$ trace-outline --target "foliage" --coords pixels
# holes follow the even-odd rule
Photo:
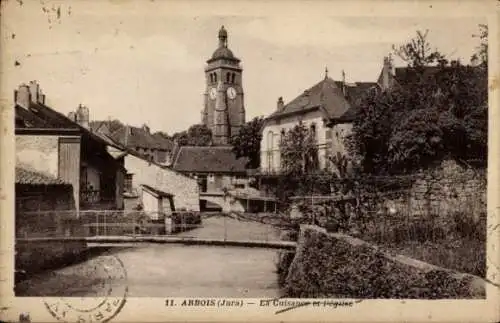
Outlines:
[[[465,160],[472,159],[487,161],[487,73],[485,69],[464,65],[456,61],[448,62],[439,52],[430,50],[430,46],[425,39],[427,33],[417,32],[417,38],[395,50],[408,64],[404,78],[398,80],[398,84],[388,91],[367,93],[361,101],[359,110],[353,125],[353,131],[346,141],[350,153],[360,157],[363,171],[377,174],[400,172],[411,172],[428,166],[445,157]]]
[[[301,121],[296,126],[289,130],[281,140],[280,144],[281,168],[287,175],[298,175],[317,171],[319,166],[318,154],[318,150],[315,136]]]
[[[330,193],[330,178],[335,175],[328,171],[319,168],[318,149],[314,133],[301,122],[283,135],[279,146],[281,167],[280,168],[281,174],[277,178],[276,182],[273,188],[275,196],[280,200],[282,205],[287,205],[291,196],[304,195],[316,193],[325,194]]]
[[[412,39],[407,43],[397,47],[394,45],[392,46],[394,53],[398,56],[404,61],[408,63],[408,66],[416,68],[417,67],[423,67],[427,66],[436,62],[444,62],[444,56],[436,49],[432,50],[430,45],[427,41],[428,30],[424,31],[426,32],[418,31],[416,37]]]
[[[177,133],[175,133],[172,137],[173,140],[176,141],[179,146],[207,146],[211,145],[212,141],[212,133],[210,129],[206,125],[200,124],[196,124],[189,127],[188,130]]]
[[[373,246],[366,244],[357,244],[340,237],[335,237],[314,229],[305,229],[303,243],[298,249],[289,269],[284,289],[285,297],[298,298],[327,298],[331,297],[340,298],[413,298],[426,299],[484,297],[484,295],[472,294],[469,289],[471,277],[456,278],[446,271],[440,270],[433,270],[428,272],[388,259],[386,255]]]
[[[479,28],[479,34],[475,35],[472,37],[479,38],[480,42],[479,46],[476,49],[476,53],[472,54],[471,60],[472,62],[477,61],[479,61],[479,64],[483,66],[487,69],[488,59],[488,26],[480,23]]]
[[[246,167],[252,169],[256,169],[260,167],[260,147],[262,136],[261,130],[263,128],[264,118],[260,116],[253,119],[242,126],[237,134],[233,135],[231,139],[231,143],[233,147],[233,150],[237,158],[245,157],[249,158]]]

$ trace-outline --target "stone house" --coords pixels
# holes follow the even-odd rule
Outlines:
[[[170,167],[158,164],[145,158],[137,153],[128,151],[124,157],[124,165],[127,170],[125,182],[125,189],[126,209],[131,209],[140,204],[144,207],[147,207],[141,199],[144,197],[143,190],[155,190],[156,193],[161,192],[161,196],[170,196],[174,200],[175,209],[183,209],[191,211],[199,211],[199,189],[196,179],[187,176]],[[157,212],[167,212],[171,206],[164,204],[163,208]]]
[[[84,122],[80,125],[53,109],[45,105],[45,97],[41,92],[38,84],[33,81],[28,85],[22,85],[15,92],[15,107],[16,165],[23,165],[30,169],[59,179],[72,185],[75,204],[76,209],[123,209],[123,190],[125,170],[122,162],[116,159],[107,152],[107,143],[87,129]],[[80,112],[88,117],[86,107],[79,107]]]
[[[329,156],[339,153],[346,154],[344,139],[350,132],[352,128],[352,122],[357,101],[365,91],[379,86],[374,82],[363,82],[349,83],[344,80],[336,81],[328,77],[327,70],[324,79],[306,90],[294,99],[285,104],[283,97],[278,99],[276,110],[265,119],[262,131],[260,173],[279,173],[281,167],[279,143],[286,132],[302,122],[309,130],[317,144],[319,167],[324,169],[329,167]]]
[[[248,186],[248,179],[245,166],[247,161],[245,158],[236,158],[231,146],[181,146],[178,151],[173,162],[172,168],[177,171],[196,180],[199,186],[200,194],[204,194],[221,195],[233,189],[241,189]],[[205,199],[201,202],[203,208],[205,204]]]
[[[158,163],[153,160],[134,150],[125,147],[111,138],[111,137],[102,132],[94,133],[107,142],[107,149],[108,153],[123,164],[125,168],[123,196],[125,210],[131,210],[139,208],[152,213],[167,213],[176,209],[183,209],[191,211],[199,211],[199,191],[196,179],[188,177],[169,166]],[[156,202],[152,202],[151,196],[155,196]]]

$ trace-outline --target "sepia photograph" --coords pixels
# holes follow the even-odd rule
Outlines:
[[[13,291],[15,299],[43,298],[46,311],[55,321],[103,322],[127,320],[118,314],[130,298],[161,298],[165,308],[271,306],[278,311],[304,306],[327,308],[350,307],[365,300],[487,300],[488,287],[498,292],[497,268],[488,251],[488,240],[494,231],[488,207],[489,172],[492,168],[489,131],[489,41],[497,37],[484,10],[453,15],[329,15],[232,14],[214,9],[203,15],[193,11],[175,15],[172,1],[51,1],[2,0],[2,40],[1,103],[9,118],[1,120],[12,128],[12,154],[2,153],[2,172],[12,174],[13,183],[2,187],[12,192],[12,220],[12,227],[12,269]],[[17,317],[23,322],[37,321],[23,312]]]

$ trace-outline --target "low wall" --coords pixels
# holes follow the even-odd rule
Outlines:
[[[183,211],[186,213],[173,213],[171,216],[165,217],[164,221],[165,225],[165,233],[168,234],[178,233],[186,231],[197,228],[201,225],[202,221],[200,213],[194,212],[187,212]]]
[[[290,265],[283,289],[286,297],[301,298],[327,298],[331,297],[342,298],[407,298],[414,299],[465,298],[485,298],[485,281],[479,277],[455,272],[403,256],[390,254],[362,240],[338,233],[329,233],[325,230],[316,226],[305,225],[301,227],[295,258]]]
[[[68,241],[64,243],[56,242],[42,242],[38,241],[34,242],[26,241],[16,241],[15,250],[16,248],[15,263],[16,272],[18,273],[17,277],[21,279],[48,269],[52,269],[60,267],[70,263],[73,263],[86,258],[88,250],[84,241]]]

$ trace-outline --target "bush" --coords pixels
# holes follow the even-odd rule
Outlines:
[[[291,264],[284,288],[286,297],[299,298],[327,298],[331,297],[340,298],[418,298],[422,299],[441,298],[471,298],[479,295],[472,295],[468,288],[471,277],[460,280],[452,277],[450,273],[441,270],[428,272],[389,259],[380,250],[365,244],[357,245],[343,239],[309,228],[304,233],[304,244],[297,249],[297,253]]]

